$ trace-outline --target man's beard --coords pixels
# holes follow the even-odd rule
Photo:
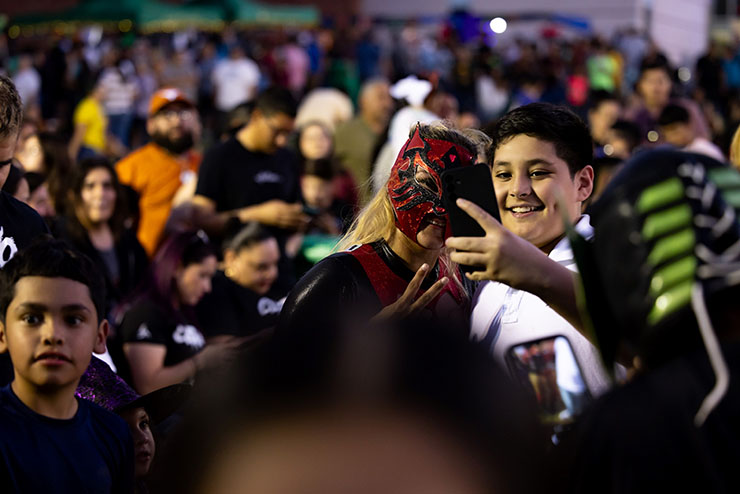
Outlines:
[[[152,135],[151,138],[154,143],[163,148],[172,154],[179,155],[192,148],[194,144],[193,136],[191,132],[185,132],[178,137],[172,138],[165,133],[157,132]]]

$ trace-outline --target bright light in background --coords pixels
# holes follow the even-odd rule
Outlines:
[[[497,34],[501,34],[505,32],[507,28],[507,24],[506,20],[500,17],[496,17],[490,21],[490,28],[493,32]]]
[[[691,75],[691,70],[687,67],[683,66],[685,67],[680,67],[678,70],[678,77],[682,82],[686,83],[690,81],[692,74]]]

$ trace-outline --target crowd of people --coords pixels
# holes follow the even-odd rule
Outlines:
[[[740,281],[740,171],[740,79],[733,47],[712,43],[707,54],[679,74],[655,45],[634,31],[620,32],[613,40],[552,38],[506,42],[451,19],[435,32],[411,22],[397,30],[368,23],[295,32],[239,32],[93,36],[82,30],[75,38],[6,40],[0,64],[0,217],[0,485],[12,492],[117,492],[585,492],[736,491],[739,431],[737,285]],[[478,223],[482,236],[452,236],[448,172],[483,165],[498,214],[461,197],[454,204]]]

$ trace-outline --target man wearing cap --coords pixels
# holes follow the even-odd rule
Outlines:
[[[130,186],[138,193],[140,217],[138,232],[139,241],[151,257],[155,252],[173,206],[191,197],[194,193],[197,174],[201,156],[192,149],[200,136],[201,128],[198,114],[192,102],[178,88],[163,88],[154,93],[151,100],[147,122],[147,131],[151,138],[151,142],[131,153],[116,164],[116,169],[121,183]]]

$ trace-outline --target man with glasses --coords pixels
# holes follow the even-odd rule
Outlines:
[[[5,192],[0,191],[0,270],[20,250],[25,248],[37,237],[48,232],[48,228],[41,217],[30,207]],[[14,83],[6,76],[0,74],[0,189],[4,185],[9,173],[20,131],[22,118],[22,103]],[[0,386],[4,386],[13,379],[13,370],[7,353],[0,355]]]
[[[274,87],[265,90],[256,97],[254,109],[248,123],[231,138],[214,146],[206,152],[199,174],[196,192],[193,202],[196,206],[195,225],[217,234],[223,232],[225,225],[234,218],[242,222],[256,221],[269,227],[278,240],[282,253],[288,236],[304,227],[310,222],[300,203],[300,192],[298,166],[295,156],[283,147],[292,131],[296,112],[296,101],[286,89]],[[286,281],[290,278],[289,261],[286,257],[280,266],[281,278]]]
[[[154,254],[160,241],[172,208],[193,197],[201,155],[193,150],[202,133],[197,109],[180,89],[170,87],[158,90],[151,98],[147,128],[151,142],[129,154],[115,165],[120,182],[131,187],[139,196],[139,207],[140,217],[137,235],[140,242],[150,256]]]

